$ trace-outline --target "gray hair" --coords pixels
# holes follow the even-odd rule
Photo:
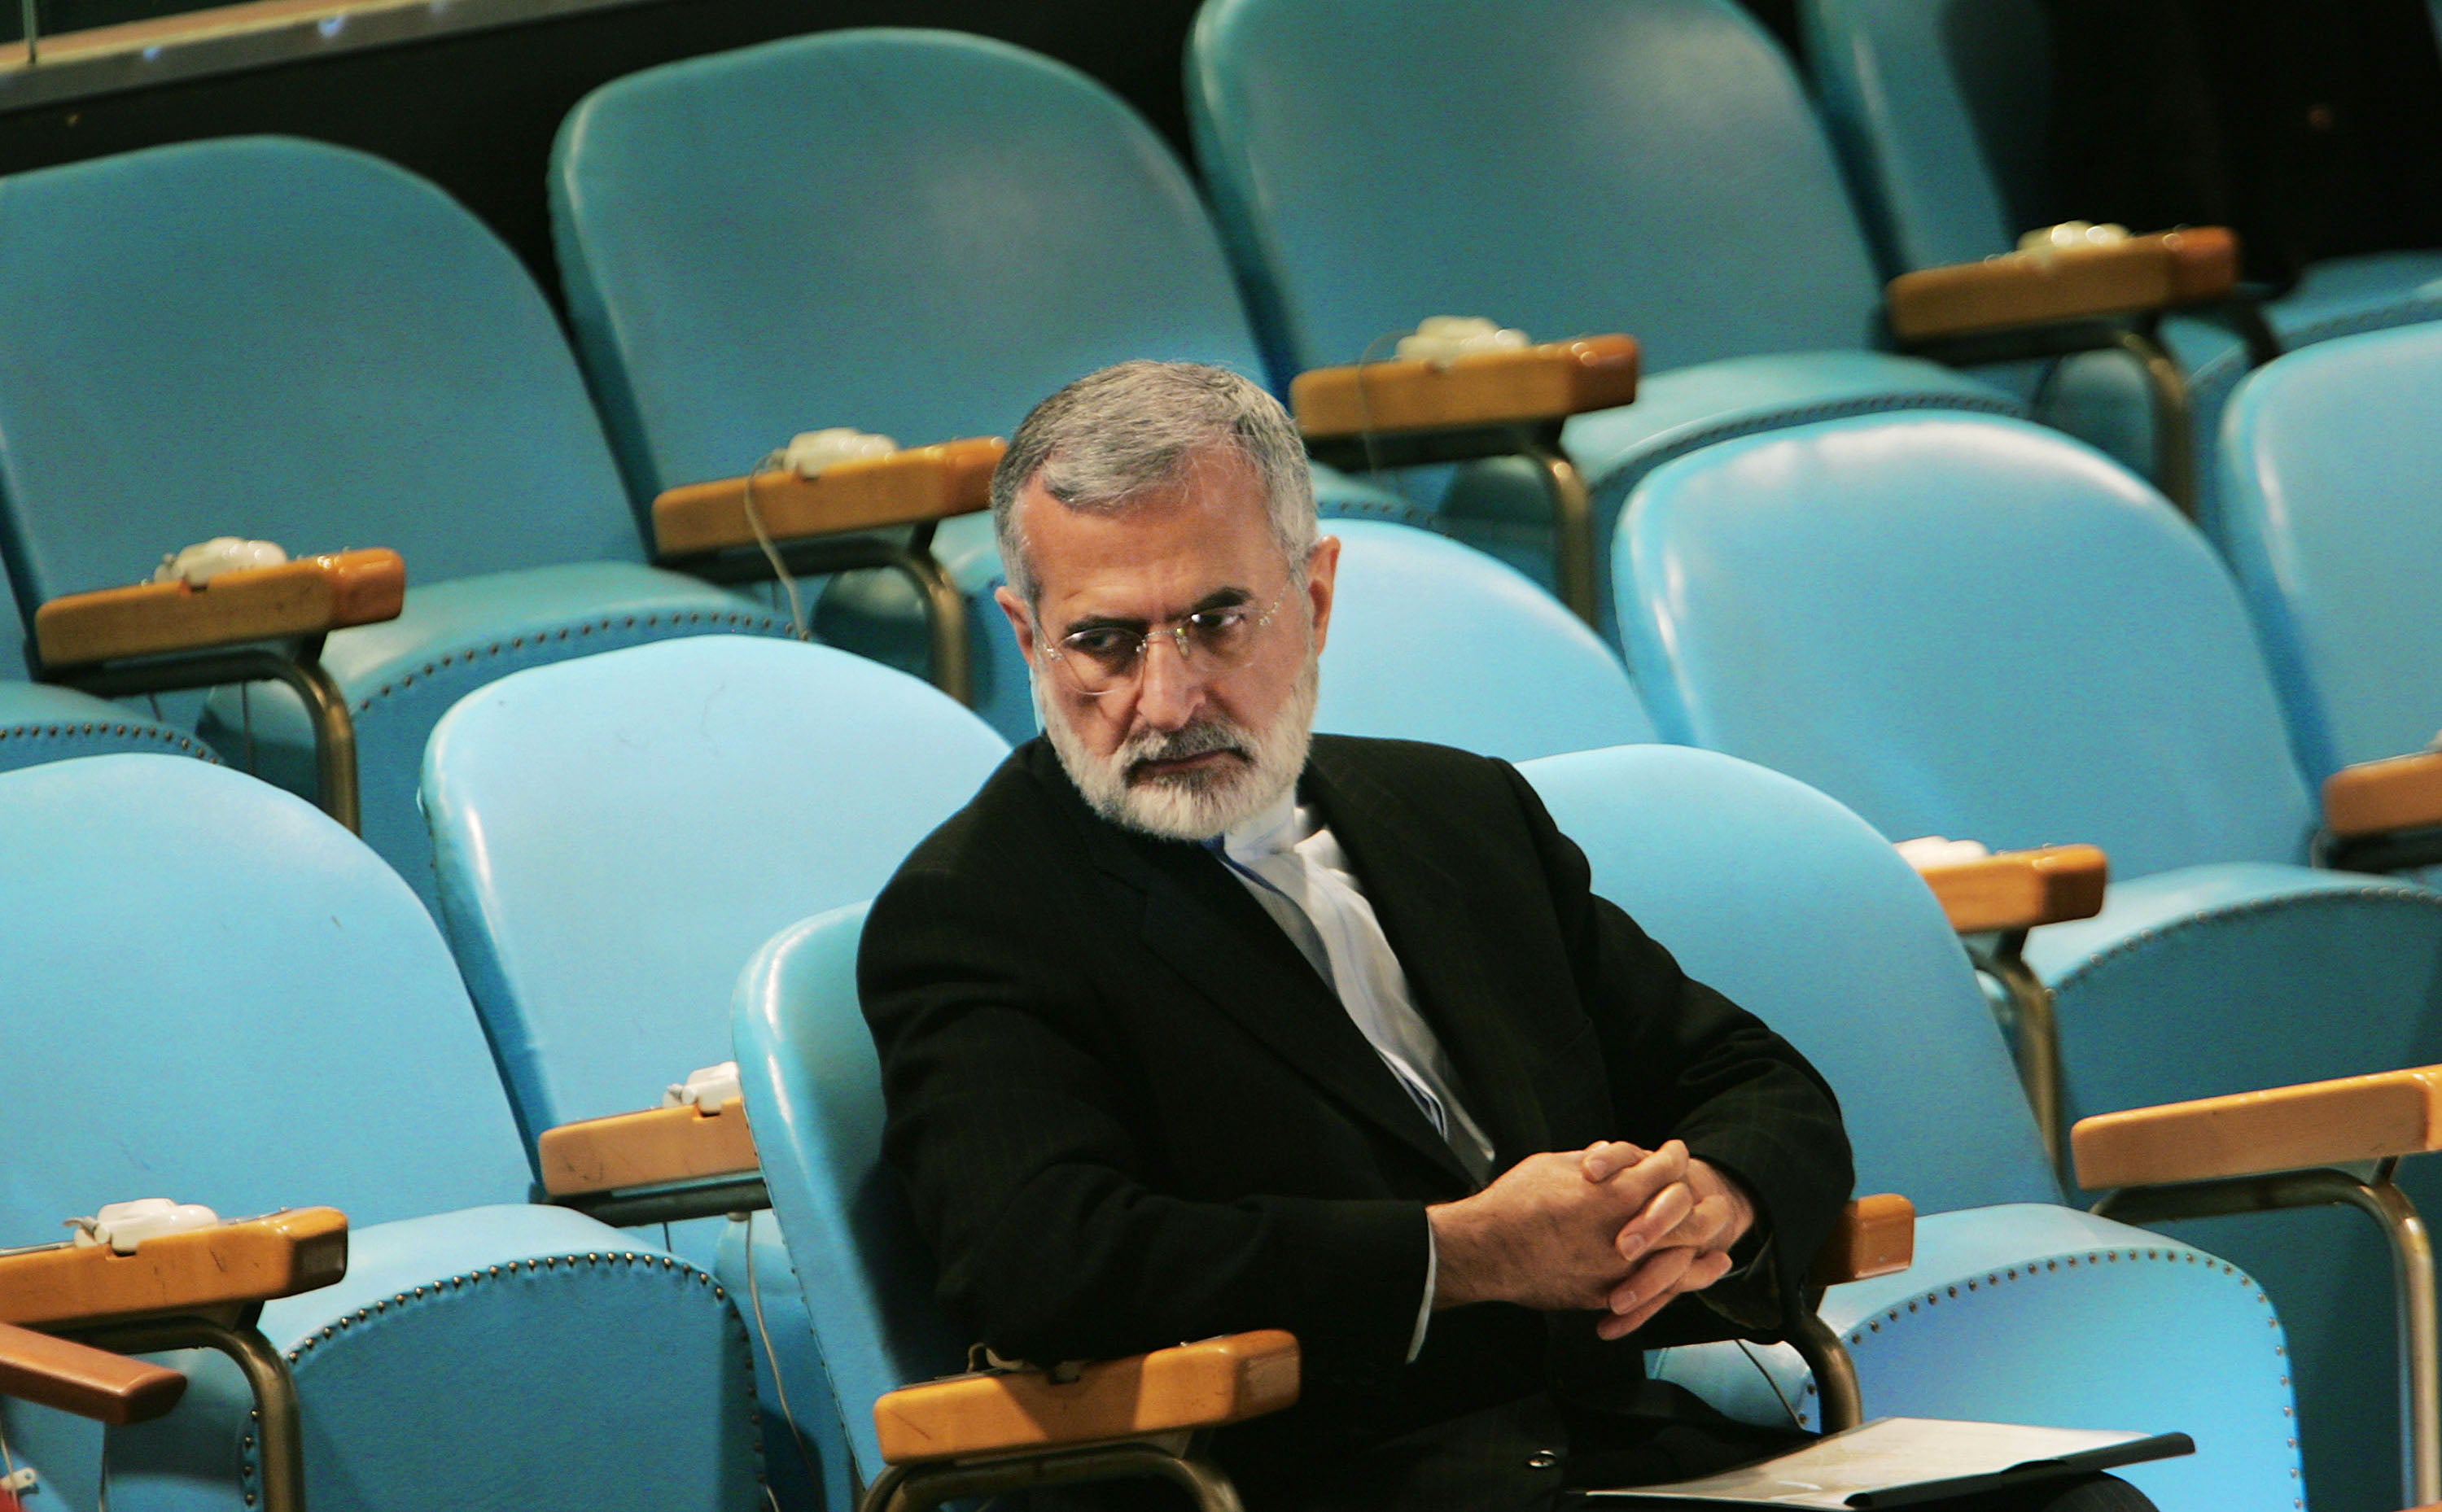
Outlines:
[[[1069,508],[1103,513],[1122,513],[1145,490],[1179,480],[1191,467],[1214,455],[1238,457],[1252,468],[1265,492],[1270,529],[1293,574],[1302,576],[1318,536],[1312,477],[1299,431],[1279,402],[1256,383],[1225,368],[1199,364],[1136,360],[1103,369],[1073,381],[1037,405],[1022,423],[993,478],[992,506],[997,542],[1011,587],[1031,606],[1039,589],[1014,513],[1018,496],[1036,480],[1048,495]]]

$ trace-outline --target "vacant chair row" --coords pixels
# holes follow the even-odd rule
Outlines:
[[[277,689],[216,696],[206,729],[297,787],[344,765],[331,726],[356,722],[366,833],[422,889],[421,839],[405,803],[424,733],[448,701],[503,669],[710,624],[777,631],[778,603],[750,607],[718,585],[772,570],[753,548],[754,497],[734,483],[794,430],[836,421],[928,444],[1007,429],[1029,402],[1080,371],[1129,355],[1262,364],[1216,231],[1176,164],[1122,104],[1074,73],[1012,48],[946,33],[850,31],[657,69],[601,90],[567,121],[549,186],[584,378],[513,260],[428,186],[365,159],[289,141],[203,142],[16,178],[8,261],[46,312],[12,334],[20,379],[0,384],[0,537],[21,608],[124,581],[165,546],[232,530],[309,550],[352,544],[397,547],[418,586],[379,627],[327,613],[243,624],[334,633],[302,666],[272,664],[319,705],[313,727]],[[1673,231],[1599,243],[1552,238],[1506,214],[1477,219],[1502,245],[1434,264],[1478,268],[1482,286],[1417,286],[1347,264],[1397,312],[1348,318],[1403,327],[1442,307],[1523,312],[1553,337],[1626,324],[1667,365],[1645,403],[1584,416],[1561,441],[1595,484],[1579,512],[1578,609],[1607,618],[1593,580],[1619,498],[1641,470],[1704,441],[1797,419],[1911,405],[2015,410],[2013,395],[1912,358],[1851,350],[1868,319],[1873,282],[1821,134],[1771,45],[1723,7],[1648,4],[1579,9],[1654,57],[1702,57],[1706,98],[1738,91],[1758,139],[1722,148],[1782,166],[1767,183],[1690,152],[1685,94],[1586,78],[1576,106],[1611,120],[1621,90],[1660,113],[1637,141],[1588,138],[1573,155],[1614,164],[1613,219]],[[966,683],[993,724],[1014,737],[1030,722],[1022,669],[985,603],[999,570],[975,506],[979,474],[930,456],[902,491],[764,483],[779,559],[794,571],[870,559],[900,569],[834,582],[815,613],[828,638]],[[1386,513],[1478,539],[1551,576],[1544,504],[1471,506],[1482,467],[1428,508],[1324,472],[1327,510]],[[1559,477],[1558,410],[1402,437],[1339,435],[1338,456],[1535,452]],[[160,647],[89,641],[41,654],[47,671],[105,693],[262,672],[260,658],[222,656],[206,668],[122,665]],[[130,485],[97,437],[190,435],[175,473]],[[915,519],[926,541],[791,542],[792,529]],[[25,724],[173,737],[90,705],[56,713],[56,694]],[[1481,136],[1545,162],[1537,122],[1488,120]],[[1803,234],[1750,246],[1745,228],[1804,209]],[[1231,189],[1230,154],[1215,150],[1223,206],[1269,201]],[[1859,329],[1832,338],[1815,312],[1847,303]],[[820,215],[767,193],[775,179],[804,186]],[[1690,217],[1694,191],[1749,192]],[[1363,355],[1324,342],[1300,351],[1299,363]],[[988,360],[951,359],[981,332],[994,339]]]
[[[999,758],[1000,741],[933,689],[835,650],[715,636],[626,650],[505,678],[456,709],[436,735],[425,776],[449,923],[482,1028],[423,912],[375,857],[297,800],[205,764],[122,755],[0,776],[10,979],[9,1228],[23,1234],[140,1187],[236,1212],[336,1197],[362,1222],[345,1281],[271,1303],[262,1324],[290,1359],[312,1483],[369,1507],[422,1501],[438,1483],[530,1487],[590,1453],[607,1470],[589,1502],[739,1505],[745,1487],[737,1298],[772,1336],[796,1431],[815,1443],[835,1500],[884,1471],[870,1412],[878,1393],[957,1366],[957,1337],[934,1311],[921,1253],[876,1161],[878,1091],[850,973],[861,895]],[[1926,1213],[1912,1271],[1832,1288],[1823,1318],[1850,1345],[1871,1410],[2189,1430],[2201,1452],[2141,1476],[2165,1507],[2282,1507],[2296,1498],[2289,1389],[2272,1302],[2242,1274],[2191,1247],[2063,1208],[2002,1044],[1939,907],[1868,825],[1794,781],[1704,753],[1631,748],[1529,764],[1558,820],[1588,848],[1601,888],[1648,921],[1690,965],[1791,1033],[1842,1091],[1867,1188],[1903,1191]],[[557,1120],[647,1100],[672,1062],[733,1048],[789,1264],[728,1246],[722,1292],[687,1263],[563,1211],[512,1207],[384,1225],[377,1220],[516,1194],[466,1173],[495,1168],[515,1122],[544,1185],[566,1187],[538,1131]],[[244,1398],[224,1381],[214,1424],[188,1415],[114,1433],[115,1501],[231,1496]],[[1799,1365],[1689,1352],[1667,1367],[1735,1410],[1821,1417]],[[105,1117],[59,1116],[31,1067],[85,1063],[154,1091]],[[45,1466],[78,1463],[53,1425],[10,1417]],[[279,1095],[204,1094],[198,1055]],[[603,1404],[650,1374],[652,1433]],[[630,1197],[680,1197],[687,1187],[631,1165]],[[701,1367],[673,1369],[662,1329],[693,1330]],[[741,1110],[676,1107],[661,1121],[717,1126]],[[788,913],[846,898],[851,906],[796,926]],[[144,1261],[205,1232],[135,1243]],[[499,1047],[507,1088],[488,1073],[479,1031]],[[740,976],[738,963],[770,928],[779,937]],[[188,965],[208,941],[220,970]],[[181,814],[183,844],[156,839]]]

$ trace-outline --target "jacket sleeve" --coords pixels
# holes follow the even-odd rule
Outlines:
[[[1579,848],[1558,830],[1531,786],[1512,769],[1508,774],[1534,834],[1582,996],[1604,1051],[1617,1136],[1649,1148],[1672,1138],[1740,1182],[1756,1201],[1760,1240],[1733,1277],[1666,1310],[1634,1336],[1645,1349],[1738,1336],[1777,1338],[1802,1305],[1799,1288],[1850,1193],[1854,1171],[1835,1096],[1795,1047],[1719,993],[1693,979],[1619,907],[1593,893],[1590,866]]]
[[[1274,1326],[1298,1334],[1310,1375],[1370,1375],[1397,1366],[1406,1357],[1430,1259],[1429,1229],[1421,1202],[1258,1195],[1221,1203],[1166,1195],[1139,1095],[1102,1030],[1086,979],[1062,965],[1092,943],[1043,938],[1055,915],[973,876],[912,865],[877,899],[866,925],[858,973],[865,1011],[881,1056],[888,1111],[884,1157],[901,1174],[939,1265],[939,1295],[1000,1355],[1041,1362],[1121,1356],[1215,1334]]]

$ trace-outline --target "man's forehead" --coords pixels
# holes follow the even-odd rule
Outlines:
[[[1260,489],[1216,488],[1209,479],[1144,490],[1115,509],[1072,508],[1032,483],[1020,495],[1018,522],[1047,618],[1057,615],[1067,601],[1116,597],[1133,601],[1100,610],[1185,609],[1227,588],[1249,591],[1280,574],[1279,553]]]

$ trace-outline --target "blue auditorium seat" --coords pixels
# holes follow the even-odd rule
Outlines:
[[[1199,360],[1259,373],[1261,361],[1216,236],[1192,184],[1155,134],[1113,94],[1062,64],[984,38],[937,30],[842,30],[678,63],[620,80],[590,95],[564,122],[549,175],[556,242],[577,337],[634,497],[738,472],[796,431],[847,424],[914,445],[962,435],[1010,434],[1033,404],[1084,373],[1131,357]],[[1003,578],[986,519],[947,521],[935,549],[970,600],[977,709],[1012,740],[1035,728],[1021,660],[990,594]],[[921,653],[910,595],[900,579],[864,573],[833,582],[818,619],[826,639],[908,665]],[[1326,513],[1398,510],[1396,500],[1323,470],[1317,479]]]
[[[2308,868],[2319,809],[2287,742],[2276,696],[2235,588],[2201,537],[2150,486],[2083,445],[2018,421],[1930,415],[1835,421],[1733,443],[1658,470],[1632,498],[1614,565],[1631,666],[1665,738],[1741,756],[1821,787],[1893,839],[1936,832],[2004,847],[2087,841],[2105,848],[2116,878],[2100,917],[2035,931],[2025,956],[2057,997],[2068,1117],[2442,1061],[2442,894],[2388,878]],[[2386,1261],[2370,1224],[2321,1211],[2214,1221],[2196,1230],[2262,1280],[2291,1326],[2312,1485],[2341,1505],[2384,1494],[2397,1457],[2393,1383],[2364,1361],[2393,1357]],[[2442,1209],[2442,1174],[2412,1162],[2401,1184],[2428,1210]]]
[[[1563,442],[1594,490],[1599,565],[1619,503],[1639,476],[1664,460],[1725,437],[1835,414],[1929,407],[2016,413],[2018,398],[1934,363],[1876,351],[1882,284],[1823,130],[1779,48],[1731,0],[1538,0],[1502,7],[1447,0],[1210,0],[1192,38],[1187,88],[1202,162],[1279,376],[1389,353],[1386,340],[1435,313],[1489,317],[1541,340],[1622,330],[1641,342],[1647,375],[1635,404],[1571,419]],[[1548,554],[1520,553],[1518,530],[1547,541],[1548,505],[1514,465],[1464,469],[1442,507],[1450,531],[1548,574]]]
[[[2020,232],[2079,210],[2054,205],[2050,173],[2050,46],[2042,0],[1807,0],[1799,7],[1825,111],[1863,197],[1871,205],[1892,272],[1973,260],[2011,249]],[[2284,347],[2292,349],[2343,335],[2442,317],[2442,248],[2338,257],[2310,265],[2295,287],[2266,302],[2263,312]],[[2198,450],[2198,518],[2211,537],[2222,535],[2214,448],[2223,409],[2251,361],[2243,342],[2228,329],[2196,319],[2165,321],[2165,343],[2188,372]]]
[[[1807,1054],[1837,1092],[1854,1150],[1859,1192],[1907,1194],[1920,1210],[1916,1264],[1906,1272],[1831,1289],[1822,1309],[1856,1359],[1868,1415],[1941,1416],[2191,1432],[2197,1456],[2123,1470],[2166,1511],[2289,1507],[2297,1494],[2290,1393],[2273,1305],[2244,1274],[2189,1246],[2063,1206],[2002,1042],[1939,906],[1875,830],[1828,797],[1790,778],[1707,752],[1650,746],[1548,758],[1522,767],[1561,828],[1588,853],[1597,891],[1623,906],[1693,975],[1756,1012]],[[1765,1395],[1750,1359],[1722,1350],[1697,1360],[1675,1354],[1663,1370],[1728,1400]],[[1784,1396],[1801,1400],[1786,1350],[1772,1352]]]
[[[21,606],[146,577],[164,552],[219,534],[273,539],[296,554],[385,545],[404,554],[410,586],[398,620],[333,633],[322,655],[356,722],[366,839],[428,900],[429,862],[411,797],[427,732],[452,701],[505,671],[597,649],[715,628],[779,631],[785,622],[740,596],[645,565],[640,535],[574,359],[533,281],[493,234],[428,182],[357,153],[291,138],[238,137],[187,143],[8,177],[0,227],[0,273],[13,288],[0,373],[0,540]],[[266,683],[249,697],[251,734],[265,775],[301,787],[312,771],[301,705]],[[228,749],[244,738],[237,699],[222,698],[205,734]]]
[[[2135,1472],[2168,1512],[2287,1508],[2295,1488],[2271,1309],[2246,1279],[2154,1235],[2059,1207],[2030,1121],[2016,1107],[2006,1057],[1940,910],[1903,863],[1864,824],[1795,783],[1708,754],[1643,748],[1558,756],[1526,768],[1564,825],[1587,842],[1600,889],[1627,902],[1693,965],[1775,1018],[1832,1075],[1859,1144],[1861,1180],[1913,1193],[1923,1211],[1914,1270],[1833,1291],[1825,1313],[1852,1341],[1871,1413],[1983,1414],[2076,1426],[2185,1428],[2198,1439],[2199,1456]],[[853,963],[865,909],[854,905],[806,920],[775,938],[738,983],[736,1043],[778,1218],[800,1263],[810,1309],[862,1473],[882,1469],[870,1407],[883,1392],[958,1367],[964,1340],[930,1294],[931,1262],[880,1151],[883,1107],[877,1063],[857,1005]],[[1737,1352],[1675,1351],[1662,1368],[1748,1416],[1762,1392],[1756,1367]],[[1757,1352],[1794,1398],[1803,1388],[1777,1350]],[[1859,989],[1832,998],[1820,990],[1828,971]],[[2036,1271],[2108,1251],[2111,1262]]]
[[[306,1471],[318,1506],[407,1511],[435,1504],[746,1511],[759,1503],[747,1341],[736,1311],[708,1272],[568,1210],[526,1205],[529,1175],[483,1032],[440,935],[405,884],[363,845],[302,800],[217,765],[154,755],[114,755],[0,774],[0,1248],[59,1239],[62,1220],[113,1201],[164,1195],[235,1218],[291,1206],[334,1205],[352,1220],[345,1279],[265,1304],[259,1326],[287,1361],[301,1399]],[[236,1508],[255,1502],[248,1393],[219,1357],[179,1359],[193,1384],[170,1417],[109,1435],[110,1502],[120,1508]],[[46,1470],[44,1507],[84,1507],[101,1441],[68,1419],[9,1407],[9,1441]]]
[[[926,683],[845,651],[766,638],[713,636],[665,642],[520,672],[469,696],[434,730],[422,795],[433,834],[443,920],[495,1047],[529,1151],[545,1128],[649,1106],[693,1069],[730,1059],[727,1000],[741,967],[762,941],[795,917],[877,892],[913,845],[962,805],[1007,753],[1008,745],[970,712]],[[766,1215],[756,1232],[738,1223],[677,1238],[742,1296],[753,1270],[781,1383],[838,1508],[849,1496],[822,1375],[802,1324],[789,1328],[780,1314],[802,1315],[788,1259]]]
[[[29,672],[23,654],[23,622],[6,574],[0,574],[0,772],[77,756],[140,751],[185,754],[208,760],[219,759],[210,747],[190,734],[110,701],[81,691],[27,681]]]
[[[1544,589],[1499,560],[1431,533],[1386,521],[1342,519],[1325,524],[1343,542],[1315,728],[1336,733],[1427,740],[1516,760],[1652,739],[1652,727],[1617,655]]]
[[[2228,410],[2221,450],[2223,545],[2263,636],[2303,768],[2317,782],[2343,766],[2421,750],[2442,730],[2442,682],[2433,671],[2442,655],[2442,511],[2435,508],[2442,449],[2442,324],[2427,323],[2338,338],[2280,357],[2241,383]]]

